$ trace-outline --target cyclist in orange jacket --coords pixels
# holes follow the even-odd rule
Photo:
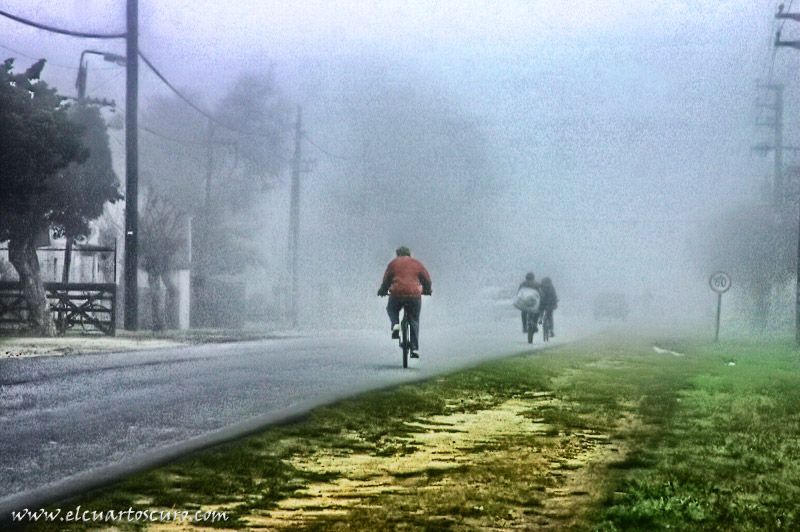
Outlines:
[[[384,274],[382,283],[378,291],[378,296],[389,296],[386,310],[390,318],[392,338],[399,338],[400,329],[399,320],[399,311],[404,308],[410,323],[411,358],[419,358],[419,321],[422,295],[432,295],[431,279],[429,273],[421,262],[411,257],[411,250],[405,246],[401,246],[396,251],[396,258],[389,263]]]

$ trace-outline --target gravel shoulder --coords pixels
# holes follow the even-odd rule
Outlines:
[[[143,350],[183,346],[188,344],[183,342],[165,339],[155,339],[116,337],[85,337],[27,338],[0,338],[0,359],[48,356],[59,356],[79,354],[117,352]]]
[[[209,343],[222,343],[286,337],[292,334],[273,331],[250,331],[209,329],[207,330],[170,331],[155,335],[149,331],[118,331],[116,336],[86,335],[71,335],[56,337],[22,337],[0,336],[0,359],[51,356],[124,352],[170,348]]]

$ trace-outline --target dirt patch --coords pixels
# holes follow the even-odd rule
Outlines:
[[[609,435],[585,431],[568,434],[556,433],[535,414],[544,405],[554,406],[547,393],[508,400],[493,408],[471,412],[455,411],[448,415],[434,416],[405,423],[411,433],[395,439],[405,452],[388,456],[342,449],[319,448],[305,456],[294,456],[290,461],[297,469],[324,480],[309,483],[292,497],[280,500],[276,509],[239,516],[250,527],[278,528],[311,526],[323,523],[349,520],[353,512],[387,515],[406,507],[415,507],[418,518],[430,526],[436,523],[476,527],[559,529],[576,523],[582,510],[600,496],[601,485],[597,480],[604,464],[621,459],[626,450]],[[398,522],[404,522],[403,516],[398,514]]]

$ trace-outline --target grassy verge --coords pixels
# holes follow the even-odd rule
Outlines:
[[[60,507],[90,510],[129,509],[225,510],[230,516],[228,522],[203,525],[232,529],[409,529],[462,530],[497,528],[616,530],[627,529],[796,530],[800,525],[796,508],[800,495],[800,469],[795,460],[800,454],[800,365],[790,344],[715,345],[660,343],[668,351],[656,353],[650,341],[630,339],[623,342],[597,339],[544,352],[525,354],[419,384],[371,393],[313,411],[305,420],[192,455]],[[143,528],[141,521],[120,528]]]
[[[671,369],[665,377],[678,393],[673,395],[673,412],[659,420],[652,440],[641,445],[615,476],[616,492],[609,497],[600,517],[603,529],[762,530],[800,530],[800,440],[800,365],[796,348],[788,342],[766,344],[746,343],[697,346],[688,349],[685,362]]]

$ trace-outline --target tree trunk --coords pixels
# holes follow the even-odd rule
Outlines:
[[[64,258],[61,282],[65,284],[69,283],[73,243],[73,238],[70,233],[66,233],[66,244],[64,252]],[[63,335],[66,333],[67,323],[66,324],[67,317],[67,313],[60,310],[58,313],[57,322],[57,326],[59,334]],[[64,307],[60,304],[58,304],[60,308]],[[68,291],[63,294],[66,295]]]
[[[148,272],[148,281],[151,305],[152,323],[152,330],[155,332],[164,331],[164,316],[163,293],[161,289],[161,275]]]
[[[162,277],[166,290],[165,312],[166,318],[166,327],[169,329],[178,329],[180,324],[179,321],[179,292],[177,284],[167,272]]]
[[[71,263],[73,243],[73,239],[70,234],[66,234],[66,243],[64,255],[64,259],[62,275],[62,283],[69,283],[69,278]]]
[[[768,317],[770,308],[771,286],[767,283],[762,284],[758,283],[753,286],[752,294],[753,298],[752,313],[753,325],[756,331],[762,333],[766,330],[768,322]]]
[[[34,236],[19,239],[13,238],[9,241],[9,259],[17,271],[22,289],[23,295],[30,309],[29,317],[33,324],[35,334],[43,336],[55,336],[56,330],[49,308],[45,289],[41,278],[40,267],[36,250]]]

